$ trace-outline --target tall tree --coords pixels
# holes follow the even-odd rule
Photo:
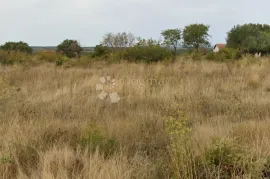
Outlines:
[[[203,46],[209,46],[210,44],[208,39],[210,36],[208,32],[210,27],[210,26],[202,24],[192,24],[190,25],[189,25],[184,28],[183,35],[184,44],[185,46],[195,48],[197,51],[198,52],[200,47]]]
[[[164,42],[163,42],[165,46],[168,46],[173,48],[173,52],[176,57],[176,54],[177,48],[180,44],[181,36],[181,30],[179,29],[166,29],[168,30],[164,30],[161,34],[163,36]]]
[[[227,41],[227,46],[231,48],[237,48],[246,53],[257,53],[255,52],[269,53],[270,51],[270,25],[258,24],[245,24],[243,25],[239,25],[235,26],[228,32]]]

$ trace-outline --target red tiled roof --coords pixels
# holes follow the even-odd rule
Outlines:
[[[226,46],[226,44],[216,44],[215,47],[217,46],[219,48],[225,48]]]

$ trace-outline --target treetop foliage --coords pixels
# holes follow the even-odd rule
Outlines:
[[[112,48],[116,48],[131,47],[134,45],[136,38],[132,33],[120,32],[122,33],[115,33],[117,34],[111,33],[105,34],[105,36],[104,36],[101,44],[108,47]]]
[[[270,25],[264,24],[255,24],[249,23],[251,24],[238,25],[233,27],[227,34],[228,34],[227,41],[227,46],[231,48],[236,48],[241,50],[246,53],[253,53],[260,52],[265,53],[270,52]]]
[[[67,39],[62,42],[62,43],[57,46],[57,52],[60,52],[64,54],[65,55],[70,58],[79,57],[81,53],[83,50],[83,48],[82,48],[77,40],[71,40]]]
[[[210,27],[210,26],[202,24],[192,24],[187,26],[186,26],[183,31],[183,35],[184,45],[187,47],[192,47],[196,49],[198,51],[199,48],[203,46],[210,46],[210,43],[208,39],[210,36],[208,32]]]
[[[7,42],[3,45],[1,47],[2,50],[9,51],[14,51],[18,52],[16,51],[23,52],[28,54],[32,53],[33,50],[32,49],[28,44],[22,41],[18,41],[20,42]]]
[[[161,35],[163,36],[164,40],[163,44],[166,46],[171,47],[173,47],[174,51],[173,51],[175,56],[176,54],[176,50],[179,45],[180,45],[181,35],[181,30],[179,29],[169,29],[162,31]]]

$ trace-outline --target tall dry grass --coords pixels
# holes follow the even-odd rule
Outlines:
[[[185,59],[179,59],[174,63],[138,64],[132,63],[108,64],[101,62],[95,62],[86,68],[71,68],[57,67],[51,64],[44,64],[33,67],[16,65],[15,66],[0,66],[0,178],[6,179],[13,178],[24,179],[28,178],[37,179],[44,179],[93,178],[98,179],[113,178],[118,179],[139,178],[260,178],[267,175],[270,170],[270,162],[266,161],[270,154],[269,122],[270,112],[270,60],[264,59],[255,61],[246,59],[230,64],[204,61],[193,61]],[[100,77],[109,75],[115,79],[118,85],[115,89],[122,99],[116,104],[111,104],[109,99],[101,100],[96,96],[100,93],[94,88]],[[217,165],[212,159],[223,159]],[[238,154],[232,159],[231,154]],[[216,143],[217,138],[222,139]],[[165,121],[169,121],[168,127]]]

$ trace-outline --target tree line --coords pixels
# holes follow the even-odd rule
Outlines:
[[[110,53],[119,53],[122,58],[132,59],[133,58],[149,58],[149,56],[154,55],[152,60],[155,61],[159,58],[163,59],[171,55],[176,56],[178,47],[182,47],[192,49],[198,53],[200,48],[209,48],[210,44],[209,40],[210,36],[209,31],[210,26],[203,24],[191,24],[182,29],[178,28],[174,29],[167,29],[161,32],[162,40],[144,39],[137,37],[131,33],[124,32],[118,33],[109,33],[104,35],[101,43],[94,48],[93,57],[100,57]],[[242,53],[252,53],[261,52],[262,54],[266,54],[270,53],[270,25],[264,24],[251,24],[238,25],[234,26],[227,34],[227,48],[237,49]],[[57,46],[57,52],[62,53],[68,57],[72,58],[80,56],[83,50],[79,42],[75,40],[66,39]],[[19,42],[7,42],[0,47],[2,50],[9,51],[18,51],[28,53],[32,53],[32,50],[27,43],[21,41]]]

